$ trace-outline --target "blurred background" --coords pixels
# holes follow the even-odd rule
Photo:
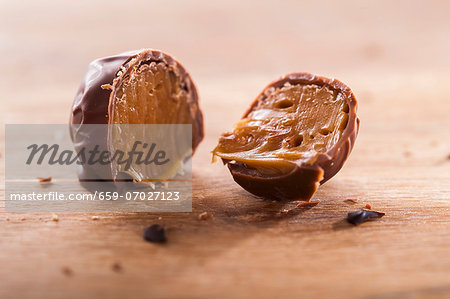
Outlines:
[[[37,86],[42,90],[35,97],[26,99],[26,106],[39,106],[42,98],[51,99],[59,105],[68,107],[89,62],[95,58],[146,47],[161,49],[177,57],[188,69],[197,83],[205,105],[212,105],[222,94],[248,102],[270,81],[288,72],[305,71],[335,77],[357,88],[356,92],[363,100],[372,90],[431,87],[427,92],[435,92],[434,88],[445,88],[450,65],[450,5],[448,1],[228,1],[98,1],[2,1],[0,12],[0,52],[2,56],[2,101],[25,104],[20,93]],[[6,116],[8,122],[14,121],[14,113],[22,113],[13,105],[12,113]],[[47,120],[44,116],[34,115],[30,121]],[[61,115],[58,121],[66,121],[67,115]],[[364,80],[365,86],[356,85]],[[429,96],[423,101],[433,101]]]
[[[102,221],[92,221],[84,214],[61,215],[58,223],[46,221],[46,215],[10,215],[1,211],[0,217],[7,229],[1,231],[0,279],[8,288],[0,287],[0,294],[47,297],[64,298],[67,292],[93,297],[148,294],[182,296],[188,290],[192,296],[297,296],[337,298],[342,293],[347,298],[361,297],[370,298],[440,295],[448,297],[450,260],[449,254],[450,150],[450,1],[265,1],[170,1],[117,1],[36,1],[0,0],[0,125],[7,123],[67,123],[73,98],[91,60],[133,49],[156,48],[175,56],[189,71],[197,85],[205,118],[205,138],[194,158],[193,213],[181,215],[127,215],[118,213],[101,216]],[[359,102],[360,133],[349,161],[337,176],[319,189],[314,198],[322,201],[315,209],[283,218],[278,216],[279,206],[257,200],[234,184],[225,167],[210,164],[211,152],[221,132],[230,129],[261,90],[271,81],[287,73],[304,71],[339,79],[352,88]],[[353,229],[341,229],[340,224],[351,207],[342,202],[347,197],[361,199],[388,214],[378,222]],[[142,242],[142,230],[154,222],[170,227],[170,243],[164,248]],[[204,211],[213,212],[215,219],[206,224],[198,222],[197,215]],[[123,265],[122,277],[111,272],[110,265],[118,261]],[[59,269],[65,265],[75,270],[73,277],[66,279]],[[4,169],[0,167],[0,179],[4,181]],[[4,142],[0,142],[0,153],[4,153]],[[4,130],[0,130],[0,140],[4,140]]]
[[[207,153],[213,147],[218,135],[238,119],[249,104],[269,82],[289,72],[304,71],[336,78],[351,86],[360,102],[361,130],[382,126],[381,136],[391,129],[405,129],[405,142],[423,134],[422,121],[427,121],[431,130],[439,130],[450,125],[450,101],[448,96],[450,89],[450,3],[446,1],[297,1],[134,1],[8,1],[2,0],[0,12],[0,54],[2,58],[2,73],[0,82],[3,123],[29,122],[34,123],[67,123],[72,100],[89,62],[99,57],[111,55],[132,49],[147,48],[160,49],[178,58],[190,72],[198,87],[206,120],[206,146],[200,147]],[[372,149],[368,148],[366,154],[376,153],[379,146],[390,146],[389,136],[378,137]],[[41,113],[44,104],[51,111],[51,115]],[[443,148],[435,154],[442,154]]]

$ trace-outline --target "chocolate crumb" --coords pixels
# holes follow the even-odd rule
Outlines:
[[[94,220],[99,220],[99,216],[92,216],[91,219]]]
[[[358,201],[358,199],[348,198],[344,200],[344,202],[355,203],[359,202]]]
[[[72,269],[66,266],[65,266],[61,268],[62,273],[67,276],[72,276],[73,274],[73,273]]]
[[[212,214],[207,212],[204,212],[198,215],[198,220],[205,220],[212,219],[213,217],[213,215]]]
[[[115,262],[112,266],[112,270],[117,273],[121,273],[123,270],[122,266],[121,265],[121,264],[116,262],[116,264]]]
[[[165,232],[164,228],[160,225],[158,224],[154,224],[146,229],[144,232],[144,238],[146,241],[158,243],[163,243],[167,241],[166,239]]]
[[[47,178],[42,177],[38,177],[39,182],[42,183],[48,183],[52,181],[52,177],[45,177]]]
[[[375,218],[380,218],[385,215],[385,213],[373,211],[364,210],[361,210],[357,211],[348,213],[347,217],[347,221],[355,226]]]
[[[365,208],[370,210],[371,209],[371,205],[370,204],[366,204],[365,207]]]

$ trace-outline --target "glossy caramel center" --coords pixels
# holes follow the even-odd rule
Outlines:
[[[339,91],[333,90],[326,86],[310,85],[293,85],[286,83],[282,88],[269,88],[265,94],[266,98],[260,101],[246,117],[237,122],[233,131],[222,135],[217,146],[212,153],[227,160],[237,161],[256,168],[275,168],[285,167],[289,170],[289,161],[300,161],[304,163],[314,163],[318,154],[327,152],[340,138],[347,124],[349,108],[344,96]]]

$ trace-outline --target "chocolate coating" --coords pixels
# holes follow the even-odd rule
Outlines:
[[[203,117],[198,102],[198,95],[197,90],[190,76],[182,65],[176,60],[169,55],[160,51],[148,49],[130,51],[116,55],[97,59],[90,63],[86,74],[81,83],[74,100],[72,107],[72,111],[70,118],[71,130],[70,134],[76,150],[85,147],[89,148],[91,144],[100,144],[100,150],[108,150],[107,139],[108,132],[91,132],[82,124],[111,124],[110,109],[111,103],[114,99],[116,91],[115,87],[121,83],[131,64],[142,63],[163,63],[173,68],[184,83],[185,88],[188,95],[188,102],[193,122],[192,125],[192,151],[194,152],[204,136],[203,125]],[[111,173],[111,165],[95,165],[95,168],[88,165],[78,166],[78,175],[81,181],[85,180],[90,181],[95,176],[104,180],[113,180]],[[92,140],[91,136],[97,136],[97,140]],[[98,136],[102,136],[102,140],[98,140]]]
[[[334,176],[343,166],[353,147],[358,133],[359,123],[359,119],[356,114],[357,106],[357,102],[355,97],[350,88],[338,80],[317,76],[307,73],[291,73],[269,84],[257,97],[242,117],[244,120],[262,102],[266,100],[269,90],[283,87],[287,83],[293,85],[314,85],[327,87],[338,92],[343,95],[348,107],[348,121],[338,141],[324,152],[319,154],[311,163],[304,163],[304,161],[294,161],[295,165],[289,172],[275,175],[268,175],[261,172],[257,169],[249,166],[242,162],[238,162],[226,159],[222,159],[229,169],[235,181],[246,190],[255,195],[270,199],[283,201],[298,200],[309,200],[316,191],[320,184],[324,183]]]

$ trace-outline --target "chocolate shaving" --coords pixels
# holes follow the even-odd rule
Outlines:
[[[385,213],[373,211],[364,210],[361,210],[357,211],[348,213],[347,217],[347,221],[355,226],[375,218],[380,218],[385,215]]]
[[[45,177],[47,178],[42,177],[38,177],[39,182],[42,183],[47,183],[52,181],[52,177]]]
[[[149,242],[160,243],[164,243],[168,240],[166,240],[165,232],[164,228],[160,225],[158,224],[154,224],[146,229],[144,232],[144,239]]]

